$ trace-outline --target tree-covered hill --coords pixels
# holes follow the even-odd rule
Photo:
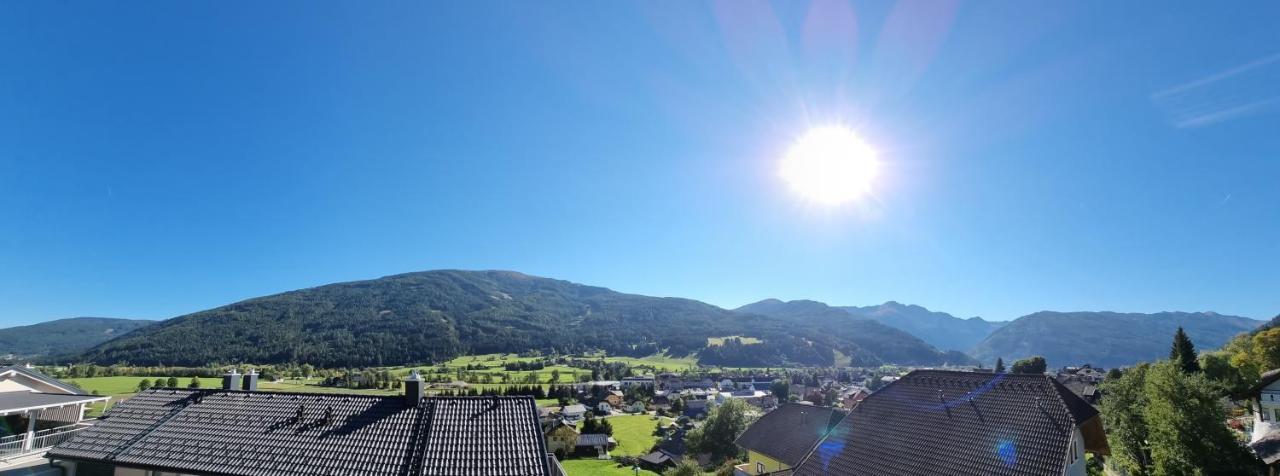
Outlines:
[[[77,317],[51,321],[30,325],[0,329],[0,355],[11,354],[18,358],[27,359],[49,359],[79,353],[91,347],[139,328],[154,324],[156,321],[95,317]]]
[[[617,355],[646,355],[663,351],[675,355],[697,354],[707,345],[707,338],[739,335],[763,338],[771,351],[766,356],[753,355],[751,362],[772,365],[791,363],[831,365],[831,349],[842,349],[861,363],[887,362],[941,364],[946,357],[909,335],[872,323],[803,322],[729,311],[694,300],[643,296],[506,271],[465,271],[443,270],[396,275],[372,280],[334,284],[257,298],[171,319],[125,337],[101,344],[81,355],[83,360],[104,364],[128,362],[137,365],[201,365],[211,363],[253,362],[258,363],[303,362],[325,367],[385,365],[442,361],[466,353],[541,351],[567,353],[601,350]],[[724,365],[742,365],[742,361],[720,355]],[[848,327],[834,331],[827,326],[838,324]]]
[[[910,333],[817,301],[799,300],[785,302],[775,299],[768,299],[740,307],[735,311],[747,315],[759,314],[783,320],[788,326],[801,329],[812,329],[818,333],[808,337],[815,342],[829,346],[862,363],[893,363],[913,365],[937,365],[941,364],[964,365],[977,362],[960,352],[942,352]]]
[[[1034,355],[1044,356],[1051,367],[1089,363],[1093,365],[1105,367],[1126,366],[1167,357],[1169,352],[1169,338],[1180,325],[1199,348],[1206,350],[1220,347],[1237,334],[1250,331],[1263,323],[1257,320],[1208,312],[1165,312],[1152,314],[1101,312],[1049,312],[1045,311],[1020,317],[994,332],[969,353],[978,359],[989,364],[1001,357],[1007,362]]]
[[[987,321],[979,317],[963,319],[947,313],[933,311],[917,305],[908,305],[890,301],[880,305],[860,307],[854,306],[843,306],[839,308],[858,316],[864,317],[907,332],[918,337],[939,349],[950,350],[968,350],[1006,323]]]

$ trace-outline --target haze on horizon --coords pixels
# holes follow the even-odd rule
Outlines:
[[[731,308],[770,297],[864,306],[892,300],[966,317],[1006,320],[1041,310],[1208,311],[1265,319],[1280,313],[1280,134],[1280,4],[1253,1],[1236,8],[1144,2],[820,2],[609,3],[503,4],[182,4],[148,1],[113,5],[36,2],[0,6],[0,46],[7,72],[0,76],[0,328],[81,315],[160,319],[293,289],[430,269],[504,269],[640,294],[685,297]],[[821,168],[803,175],[808,195],[780,170],[791,149],[809,132],[833,125],[852,132],[875,154],[865,193],[833,193]]]

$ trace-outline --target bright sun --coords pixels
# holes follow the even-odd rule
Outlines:
[[[854,200],[869,193],[872,181],[876,175],[878,166],[875,152],[852,131],[839,125],[811,129],[791,147],[781,164],[780,174],[796,192],[811,200],[827,205],[837,205]]]

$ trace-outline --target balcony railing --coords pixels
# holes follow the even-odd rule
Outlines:
[[[28,433],[24,433],[0,438],[0,460],[9,459],[46,450],[70,439],[79,431],[92,425],[77,423]]]

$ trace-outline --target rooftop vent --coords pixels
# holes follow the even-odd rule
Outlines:
[[[236,390],[240,389],[241,380],[241,376],[234,367],[228,373],[223,376],[223,381],[222,390]]]
[[[415,368],[408,377],[404,380],[404,405],[407,407],[416,407],[422,399],[424,394],[424,382]]]
[[[256,370],[250,370],[250,372],[244,375],[242,389],[246,391],[256,391],[258,386],[258,380],[259,376]]]

